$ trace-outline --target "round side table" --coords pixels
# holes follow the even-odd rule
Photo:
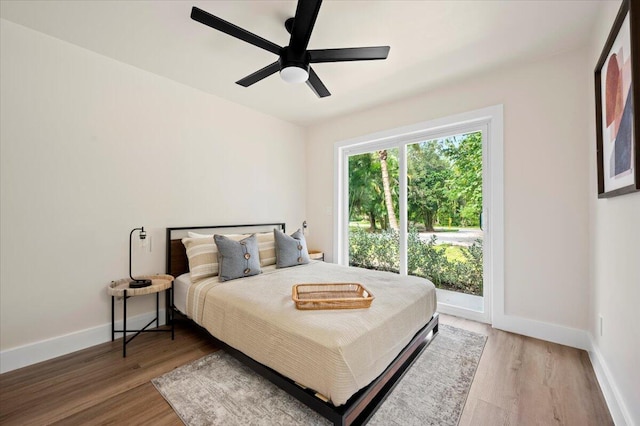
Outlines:
[[[115,333],[123,333],[123,357],[126,357],[126,345],[130,342],[142,332],[171,332],[171,337],[174,341],[173,300],[173,283],[174,277],[170,275],[153,275],[136,277],[140,279],[149,279],[153,281],[150,286],[139,288],[129,288],[130,278],[124,278],[110,283],[107,289],[112,301],[111,307],[112,327],[112,341],[115,341]],[[137,330],[131,330],[127,329],[127,299],[131,297],[141,296],[149,294],[156,294],[156,317],[141,329]],[[167,317],[171,325],[171,329],[157,329],[159,326],[159,294],[164,290],[168,301],[170,315]],[[115,330],[115,297],[123,298],[123,326],[121,330]],[[134,331],[134,335],[127,339],[126,333]],[[156,328],[151,330],[146,329],[155,322]]]

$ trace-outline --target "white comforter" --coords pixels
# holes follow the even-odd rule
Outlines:
[[[395,274],[342,266],[321,262],[313,262],[308,265],[268,271],[257,276],[219,283],[217,276],[190,286],[187,301],[187,315],[216,337],[261,363],[330,399],[335,406],[342,405],[355,393],[381,374],[417,332],[430,320],[436,309],[435,287],[429,281],[416,277],[402,277]],[[370,308],[351,310],[297,310],[291,298],[293,284],[355,282],[365,286],[376,297]]]

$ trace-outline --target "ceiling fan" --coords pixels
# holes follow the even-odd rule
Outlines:
[[[191,18],[196,21],[275,54],[279,57],[277,61],[243,78],[235,83],[247,87],[279,71],[282,79],[290,83],[298,83],[305,82],[315,92],[318,97],[327,97],[331,94],[311,67],[312,63],[372,60],[386,59],[391,49],[387,46],[307,50],[312,31],[323,0],[298,0],[295,17],[285,20],[285,28],[291,35],[288,46],[282,47],[196,7],[192,7]]]

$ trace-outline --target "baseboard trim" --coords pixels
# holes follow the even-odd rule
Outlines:
[[[625,404],[609,368],[597,345],[591,334],[589,334],[590,346],[588,353],[597,379],[606,402],[614,422],[618,426],[636,426],[628,409]]]
[[[64,355],[109,341],[111,337],[111,323],[101,325],[33,343],[5,350],[0,352],[0,374]],[[128,318],[127,323],[127,329],[141,329],[155,317],[155,311]],[[160,309],[160,325],[165,324],[165,309]],[[122,320],[116,322],[116,329],[122,329]],[[116,337],[122,335],[117,333]]]
[[[484,313],[461,307],[438,302],[437,305],[437,312],[445,314],[455,316],[466,319],[483,323],[488,323]]]
[[[510,315],[494,316],[492,322],[492,326],[497,329],[523,335],[588,351],[590,347],[590,339],[586,331],[558,325]]]

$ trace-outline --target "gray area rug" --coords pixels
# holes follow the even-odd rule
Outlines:
[[[152,380],[153,384],[173,408],[182,421],[189,426],[204,425],[331,425],[328,421],[221,350],[190,363]],[[457,425],[486,341],[487,336],[441,324],[439,333],[414,364],[373,417],[368,424],[380,426],[397,425]]]

